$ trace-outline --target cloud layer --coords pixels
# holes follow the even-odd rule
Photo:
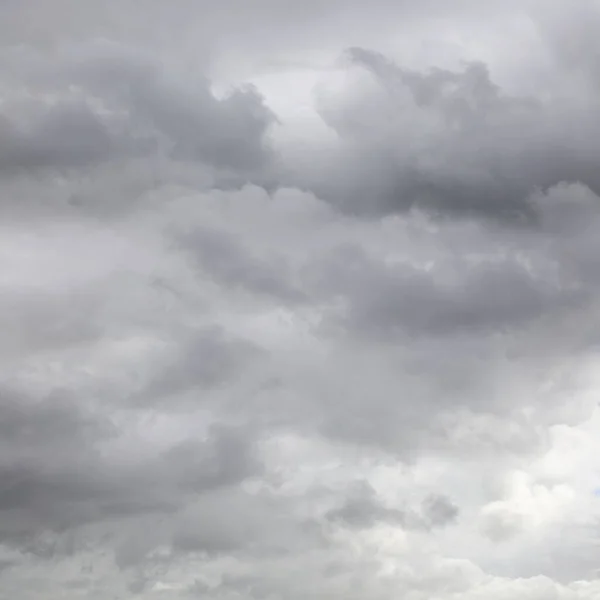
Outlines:
[[[600,413],[596,396],[600,289],[600,183],[596,167],[598,152],[596,41],[589,28],[600,18],[595,2],[420,2],[322,2],[190,3],[81,2],[28,0],[0,5],[0,326],[0,598],[329,598],[437,600],[590,600],[600,597],[595,551],[600,537]],[[520,37],[526,50],[517,52],[499,27]]]

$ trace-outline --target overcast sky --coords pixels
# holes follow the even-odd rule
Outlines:
[[[56,600],[596,600],[600,599],[600,244],[600,1],[581,0],[0,0],[0,600]]]

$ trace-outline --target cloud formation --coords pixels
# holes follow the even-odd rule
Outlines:
[[[350,48],[346,54],[348,76],[338,88],[328,92],[326,85],[320,99],[320,115],[340,140],[337,149],[329,154],[324,164],[309,163],[306,172],[295,175],[302,185],[304,178],[319,195],[346,210],[372,216],[406,211],[416,207],[439,213],[475,214],[521,222],[533,221],[536,215],[529,203],[530,194],[564,182],[580,182],[596,193],[599,185],[594,159],[597,154],[595,106],[590,100],[519,95],[505,92],[494,81],[486,63],[470,62],[455,70],[436,68],[421,72],[401,67],[378,52],[362,48]]]
[[[600,18],[600,8],[593,1],[478,3],[472,1],[384,2],[236,2],[91,2],[23,0],[0,5],[0,445],[0,598],[310,598],[446,600],[592,600],[600,596],[595,550],[599,540],[600,414],[596,397],[600,291],[597,69],[592,25]],[[524,42],[517,52],[501,26]],[[441,51],[453,47],[454,63]]]

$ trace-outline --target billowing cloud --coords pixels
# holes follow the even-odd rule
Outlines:
[[[0,483],[0,598],[46,598],[328,598],[442,600],[593,600],[600,595],[595,553],[600,535],[598,377],[600,182],[598,178],[597,69],[592,29],[600,14],[595,2],[386,2],[171,2],[25,2],[0,5]]]
[[[597,153],[596,136],[581,136],[583,131],[590,133],[596,129],[595,106],[590,99],[555,97],[546,98],[504,92],[483,62],[470,62],[454,70],[435,68],[422,72],[402,67],[377,52],[362,48],[352,48],[347,52],[341,85],[324,85],[319,99],[320,113],[325,123],[337,136],[338,144],[317,162],[308,162],[295,181],[315,189],[320,196],[349,211],[369,215],[391,214],[419,207],[439,213],[480,214],[524,223],[536,218],[528,200],[531,193],[564,182],[581,182],[597,193],[599,188],[594,159]]]
[[[3,133],[0,151],[0,167],[5,171],[46,167],[68,168],[131,156],[144,157],[158,153],[184,161],[198,161],[219,167],[251,171],[265,162],[268,156],[265,134],[274,117],[253,87],[232,90],[224,99],[215,97],[206,78],[200,73],[169,73],[158,60],[117,43],[93,41],[58,48],[50,58],[39,53],[15,52],[5,58],[5,67],[24,71],[23,87],[9,90],[2,125]]]

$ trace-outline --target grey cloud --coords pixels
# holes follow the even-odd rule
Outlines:
[[[108,434],[112,431],[108,421],[98,420],[92,411],[83,404],[79,404],[67,391],[56,391],[44,398],[31,397],[25,392],[4,386],[0,393],[2,417],[0,427],[2,442],[5,446],[3,454],[5,457],[13,448],[23,451],[28,448],[32,451],[46,449],[57,449],[68,455],[71,451],[70,444],[96,439],[98,435]]]
[[[211,327],[189,336],[187,340],[176,342],[176,349],[172,358],[157,366],[153,375],[138,395],[139,402],[144,406],[157,400],[172,402],[174,396],[197,388],[198,393],[230,383],[262,354],[260,348],[247,341],[235,338],[216,327]]]
[[[348,90],[339,97],[322,93],[320,114],[340,139],[340,150],[327,160],[321,172],[316,164],[306,173],[295,172],[297,179],[344,210],[369,215],[389,214],[419,207],[438,213],[476,214],[525,223],[535,221],[535,215],[528,197],[538,188],[545,189],[561,182],[580,181],[596,191],[600,188],[594,161],[597,154],[596,135],[581,137],[580,131],[592,132],[596,129],[595,110],[566,102],[508,95],[494,84],[486,66],[480,63],[468,64],[461,72],[438,69],[423,73],[402,68],[378,53],[360,48],[349,50],[350,67],[363,73],[362,88]]]
[[[556,237],[558,242],[566,241],[587,232],[594,227],[595,221],[600,215],[600,198],[588,188],[580,183],[574,184],[561,183],[544,193],[537,193],[533,198],[533,203],[540,214],[540,224],[543,230]]]
[[[535,198],[535,206],[539,209],[541,226],[550,236],[548,244],[549,249],[560,261],[561,275],[565,282],[578,282],[586,288],[592,289],[597,286],[600,273],[600,262],[598,258],[598,244],[595,232],[600,221],[600,197],[590,189],[581,184],[562,184],[552,188],[545,193],[538,194]]]
[[[114,149],[109,133],[100,119],[85,104],[65,103],[56,107],[40,108],[32,123],[28,125],[26,130],[22,131],[5,116],[0,123],[2,141],[0,147],[0,170],[30,169],[44,167],[74,167],[107,159]]]
[[[115,103],[116,107],[127,110],[131,121],[130,126],[133,130],[137,128],[160,143],[161,137],[156,138],[156,133],[163,136],[169,150],[175,157],[186,160],[199,160],[218,166],[252,170],[263,165],[269,154],[264,135],[275,117],[264,104],[257,90],[251,87],[232,90],[223,100],[215,98],[206,79],[202,74],[171,79],[161,67],[118,47],[109,47],[105,50],[101,47],[86,60],[75,62],[72,69],[66,69],[66,77],[89,86],[90,90]]]
[[[506,542],[518,535],[524,528],[526,524],[524,516],[516,512],[507,509],[491,512],[483,517],[481,524],[482,532],[492,541],[496,543]]]
[[[597,470],[596,349],[600,216],[596,103],[586,86],[595,79],[592,37],[566,44],[565,61],[584,62],[582,88],[566,90],[573,79],[556,66],[563,90],[523,97],[497,84],[493,64],[468,62],[463,69],[412,70],[366,48],[389,28],[420,41],[444,31],[483,39],[537,2],[326,2],[145,2],[90,2],[25,0],[0,7],[1,46],[19,37],[37,50],[2,48],[1,237],[0,455],[0,597],[116,597],[133,594],[173,597],[414,598],[597,598],[599,585],[589,560],[598,536],[590,490]],[[352,45],[346,64],[359,84],[319,99],[320,116],[336,137],[331,154],[317,139],[298,163],[286,164],[270,133],[280,125],[256,89],[242,87],[218,98],[207,75],[268,71],[267,53],[284,62],[300,47],[308,63]],[[518,472],[527,474],[505,499],[500,482]],[[563,546],[555,532],[572,531],[579,519],[586,537],[575,534]],[[294,90],[275,90],[295,101]],[[92,42],[100,34],[117,41]]]
[[[91,0],[57,0],[51,9],[41,0],[28,0],[26,4],[15,2],[3,2],[2,40],[5,44],[26,43],[47,47],[67,39],[86,39],[100,37],[129,41],[133,39],[140,45],[171,49],[179,43],[186,45],[205,59],[204,54],[216,46],[219,51],[214,59],[247,60],[255,54],[294,52],[320,49],[322,36],[327,33],[338,43],[347,43],[347,37],[377,39],[372,30],[378,26],[382,32],[390,33],[390,29],[409,29],[410,24],[419,23],[434,14],[444,17],[452,16],[477,23],[493,14],[503,16],[509,7],[514,11],[523,9],[532,0],[514,0],[501,4],[494,3],[483,6],[474,0],[423,0],[418,4],[408,0],[391,3],[387,0],[377,0],[367,6],[354,0],[309,0],[301,7],[293,0],[257,0],[251,7],[241,0],[227,0],[217,4],[187,0],[175,0],[167,6],[157,0],[150,0],[144,4],[145,18],[140,22],[139,5],[133,0],[108,0],[100,6]],[[43,30],[35,25],[30,14],[35,14],[47,25]],[[57,15],[71,15],[68,22]],[[380,18],[384,14],[388,15],[387,19]]]
[[[342,505],[327,512],[326,516],[327,520],[333,523],[340,523],[350,528],[365,529],[381,524],[399,527],[406,530],[425,531],[446,526],[455,520],[459,512],[457,507],[447,498],[441,495],[432,495],[427,497],[420,507],[412,507],[408,506],[400,508],[389,507],[379,499],[374,489],[367,483],[352,485]]]
[[[406,519],[406,515],[404,511],[383,506],[379,501],[374,490],[367,484],[359,485],[349,492],[348,497],[341,507],[328,511],[327,518],[334,522],[341,522],[350,527],[363,528],[371,527],[381,521],[402,526]]]
[[[294,378],[281,373],[279,388],[264,395],[272,398],[270,411],[293,414],[295,427],[317,428],[323,435],[347,443],[386,448],[409,461],[427,447],[467,456],[475,447],[482,453],[526,454],[540,450],[546,444],[544,433],[531,431],[531,422],[520,413],[519,403],[531,396],[535,405],[542,397],[532,391],[514,392],[525,384],[530,391],[562,365],[571,364],[582,350],[583,330],[576,332],[572,319],[586,310],[597,294],[593,281],[575,276],[565,280],[560,273],[567,251],[577,236],[556,240],[545,230],[543,218],[539,230],[492,229],[474,220],[475,228],[428,222],[422,236],[412,229],[412,254],[406,249],[391,251],[397,262],[393,263],[371,243],[372,255],[354,244],[333,254],[315,255],[304,281],[315,299],[326,306],[316,331],[335,346],[339,369],[327,375],[317,367],[307,375]],[[549,422],[563,418],[553,411],[562,396],[578,392],[565,390],[548,399],[537,418]],[[469,414],[479,422],[467,433],[458,423]],[[422,239],[441,252],[422,251]],[[571,201],[556,190],[566,204]]]
[[[167,514],[177,510],[189,495],[196,495],[225,486],[233,486],[244,479],[260,472],[260,463],[254,451],[253,442],[244,432],[225,428],[212,428],[207,438],[180,443],[129,464],[121,464],[119,456],[100,450],[119,440],[119,430],[107,416],[62,393],[45,398],[5,390],[0,401],[3,431],[2,442],[0,501],[0,535],[5,542],[24,544],[45,531],[67,531],[84,524],[148,513]]]
[[[306,550],[322,549],[327,546],[326,538],[311,518],[307,520],[296,513],[294,503],[286,503],[283,498],[264,489],[249,491],[238,488],[226,491],[219,490],[204,495],[176,516],[171,533],[171,540],[175,553],[184,554],[191,552],[210,557],[221,556],[238,556],[241,561],[248,552],[264,560],[278,560],[286,556],[292,557]],[[224,574],[225,581],[229,574]]]
[[[143,576],[143,570],[140,566],[147,562],[152,566],[167,562],[159,557],[152,560],[149,555],[165,540],[165,519],[157,519],[154,515],[139,520],[134,525],[124,529],[120,540],[115,544],[114,553],[114,560],[117,567],[121,570],[133,569],[137,576],[134,580],[139,583],[147,583],[147,578]]]
[[[600,212],[600,199],[591,189],[581,184],[562,183],[529,196],[528,203],[536,214],[536,227],[510,228],[505,225],[489,225],[476,219],[458,219],[449,224],[443,220],[430,220],[431,229],[412,234],[416,243],[413,260],[396,255],[392,259],[371,253],[359,244],[341,243],[307,262],[302,273],[302,282],[314,297],[330,305],[326,331],[338,335],[347,331],[381,341],[425,337],[440,338],[456,335],[514,333],[519,329],[545,328],[550,323],[568,322],[577,312],[590,310],[597,294],[599,268],[596,231]]]
[[[430,524],[434,527],[439,527],[447,525],[455,521],[459,513],[458,507],[448,498],[442,495],[432,495],[425,499],[423,503],[423,514]]]
[[[178,486],[196,493],[221,487],[233,485],[249,477],[261,475],[261,464],[254,445],[254,440],[248,436],[248,432],[234,428],[219,426],[214,426],[209,439],[203,443],[191,442],[184,443],[170,450],[162,459],[170,477],[173,477]]]
[[[192,507],[179,517],[179,521],[175,527],[173,542],[175,549],[182,551],[188,551],[205,552],[209,554],[235,552],[254,542],[262,529],[269,525],[264,521],[267,515],[262,512],[261,507],[256,505],[252,498],[235,495],[208,497],[196,507]]]
[[[293,304],[307,300],[302,291],[292,280],[292,276],[284,258],[278,256],[262,258],[253,255],[252,249],[246,247],[226,231],[213,230],[206,228],[197,228],[182,240],[184,248],[190,252],[196,264],[219,283],[280,301]]]
[[[77,501],[94,495],[93,479],[80,477],[94,457],[94,443],[112,433],[110,422],[94,414],[63,393],[58,393],[46,398],[33,398],[22,392],[5,388],[2,392],[0,409],[4,433],[2,437],[3,448],[1,461],[2,479],[0,499],[0,510],[3,514],[1,535],[4,539],[25,535],[39,527],[53,526],[61,528],[63,519],[76,521],[80,515],[70,514],[73,508],[65,506],[65,500]]]
[[[50,293],[27,294],[22,291],[16,293],[6,292],[0,301],[1,312],[0,321],[5,332],[3,341],[0,345],[0,353],[5,355],[32,354],[51,348],[74,346],[97,338],[101,330],[98,320],[101,305],[100,300],[102,294],[96,294],[90,290],[90,294],[82,294],[75,292],[61,296]]]
[[[271,159],[265,134],[275,118],[253,87],[235,89],[222,99],[215,98],[206,79],[202,74],[170,79],[163,67],[119,45],[97,44],[88,48],[80,46],[54,57],[60,64],[51,67],[39,59],[40,66],[34,70],[23,67],[22,85],[42,99],[30,104],[27,116],[31,123],[26,129],[18,126],[18,115],[6,112],[3,123],[4,134],[0,151],[0,168],[16,170],[43,167],[66,168],[126,157],[169,155],[180,161],[202,162],[219,168],[236,169],[249,173],[261,168]],[[18,72],[19,60],[13,65]]]
[[[300,312],[306,307],[318,306],[320,320],[308,327],[307,339],[321,340],[335,349],[331,373],[318,363],[299,373],[288,372],[287,357],[269,356],[260,369],[273,362],[279,384],[271,389],[252,389],[246,409],[258,423],[291,427],[312,436],[315,430],[333,440],[386,449],[409,461],[427,447],[465,456],[476,448],[483,453],[504,452],[513,456],[538,451],[545,444],[544,432],[531,432],[532,421],[519,413],[523,396],[512,391],[510,386],[531,385],[531,390],[558,367],[577,360],[571,353],[582,352],[583,330],[576,332],[571,319],[590,310],[596,293],[594,281],[578,273],[575,264],[583,265],[583,255],[573,252],[585,229],[594,232],[595,196],[587,187],[560,185],[531,199],[540,220],[535,228],[493,225],[477,219],[436,220],[419,213],[376,223],[347,218],[332,223],[330,213],[315,216],[314,229],[330,231],[313,244],[295,238],[289,247],[265,236],[266,218],[244,219],[244,241],[237,243],[233,232],[242,224],[229,224],[225,215],[234,214],[237,201],[241,210],[259,214],[266,210],[263,200],[241,193],[227,197],[227,211],[214,217],[220,227],[207,226],[205,216],[185,223],[191,233],[188,244],[192,261],[200,253],[207,271],[216,271],[226,288],[237,282],[252,290],[254,280],[251,268],[237,270],[237,262],[255,267],[254,256],[268,254],[273,248],[285,258],[287,250],[292,258],[278,276],[281,284],[296,280],[306,299],[299,307],[280,295],[281,307]],[[462,418],[480,420],[460,442],[456,441]],[[555,411],[558,396],[536,418],[548,423],[559,417]],[[571,216],[569,222],[560,216],[563,209]],[[256,246],[246,242],[256,234]],[[227,256],[224,267],[216,259]],[[304,250],[306,259],[297,259]]]
[[[556,2],[548,6],[541,5],[530,10],[537,30],[550,54],[563,68],[569,72],[583,77],[584,82],[592,83],[592,87],[596,87],[600,81],[600,75],[598,59],[598,43],[594,32],[600,21],[600,10],[596,4],[587,0],[579,0],[572,5]]]
[[[6,569],[10,569],[13,565],[17,564],[17,560],[5,559],[0,561],[0,573]]]
[[[408,265],[389,266],[371,258],[359,248],[340,248],[318,267],[318,287],[324,287],[327,294],[345,300],[345,306],[340,317],[343,323],[351,329],[381,338],[393,338],[401,334],[418,335],[442,335],[471,330],[500,331],[529,323],[550,311],[560,312],[574,309],[585,300],[574,290],[563,290],[558,282],[544,280],[533,274],[515,258],[489,259],[472,264],[468,257],[457,257],[428,269],[418,268]]]

